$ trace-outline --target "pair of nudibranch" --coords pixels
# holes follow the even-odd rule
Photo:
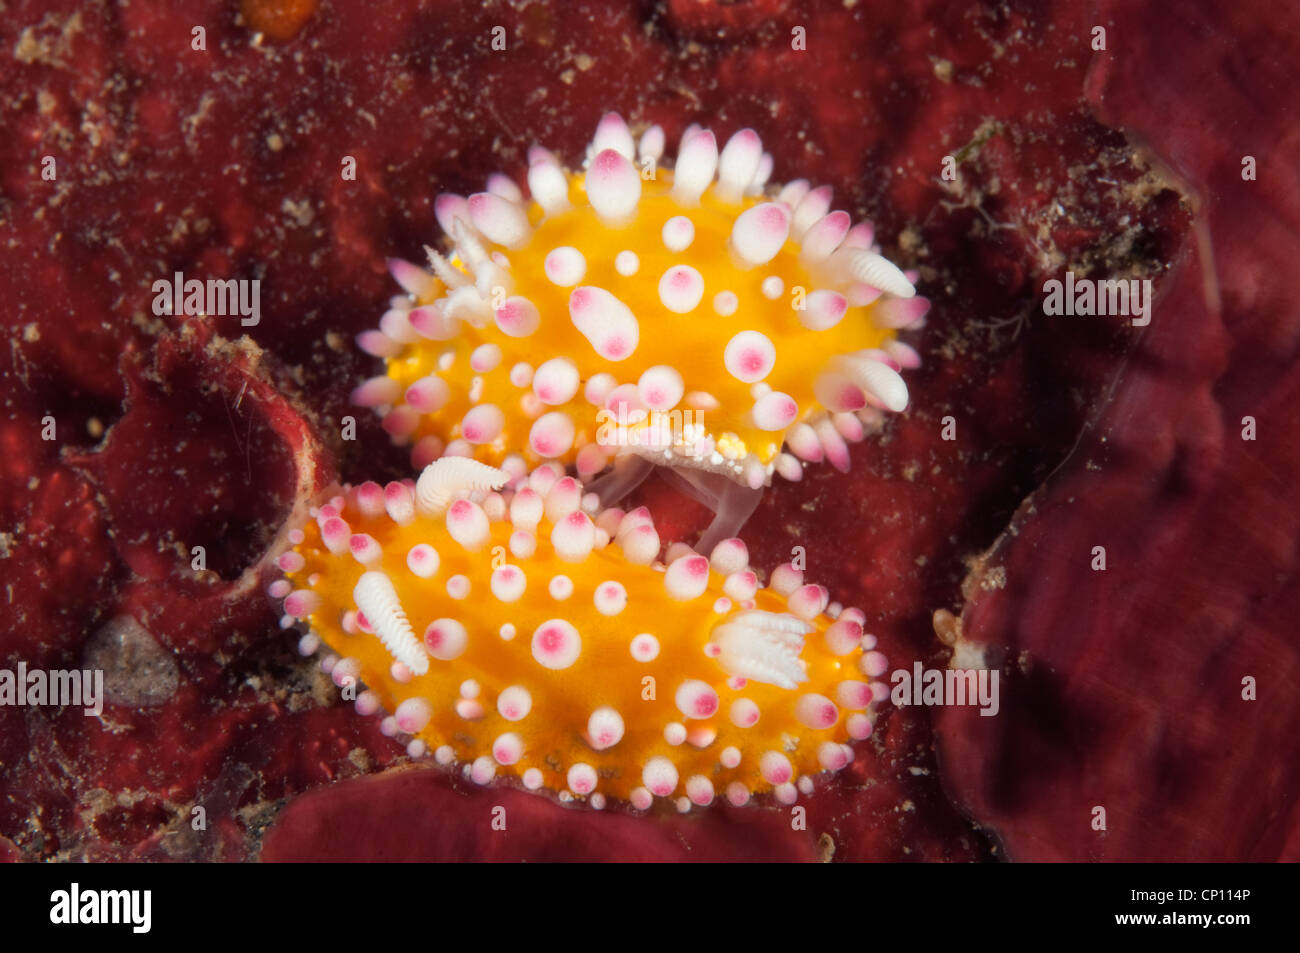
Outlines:
[[[655,125],[637,140],[613,113],[601,121],[581,173],[570,174],[546,149],[530,150],[527,200],[513,179],[493,174],[483,194],[439,197],[434,211],[452,244],[446,254],[428,248],[429,270],[395,259],[389,268],[405,292],[358,343],[387,362],[387,372],[360,385],[353,400],[379,409],[392,439],[411,443],[419,480],[345,487],[292,533],[273,594],[285,598],[285,624],[306,620],[305,652],[329,645],[322,665],[340,685],[366,685],[355,701],[362,713],[390,711],[383,728],[484,783],[500,773],[599,807],[609,796],[645,809],[655,797],[673,798],[682,810],[723,795],[736,804],[769,790],[784,804],[812,788],[814,774],[847,766],[886,696],[885,663],[859,609],[843,609],[791,565],[777,568],[762,587],[735,532],[774,473],[797,480],[808,460],[848,468],[847,448],[908,403],[900,371],[920,362],[893,332],[922,323],[927,307],[907,275],[878,253],[870,227],[830,208],[830,191],[799,179],[778,189],[766,184],[773,165],[753,130],[740,130],[720,150],[708,129],[687,128],[671,171],[663,167],[664,133]],[[612,507],[658,463],[718,513],[697,552],[681,543],[663,548],[649,513]]]

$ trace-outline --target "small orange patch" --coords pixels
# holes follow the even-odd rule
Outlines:
[[[262,33],[274,40],[283,41],[293,38],[316,11],[317,0],[241,0],[241,12],[245,21],[251,30]]]

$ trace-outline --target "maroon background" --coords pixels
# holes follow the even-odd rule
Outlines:
[[[846,4],[548,3],[484,10],[475,3],[321,3],[256,47],[235,3],[109,4],[18,0],[0,24],[4,133],[0,138],[0,294],[9,346],[0,350],[7,415],[0,425],[0,666],[73,667],[108,620],[132,615],[179,664],[178,691],[154,708],[107,707],[102,721],[51,708],[0,708],[0,855],[29,859],[457,858],[770,859],[1296,859],[1298,651],[1285,615],[1296,572],[1300,309],[1291,290],[1300,218],[1293,93],[1298,17],[1281,4]],[[606,109],[666,126],[671,142],[694,120],[725,134],[752,124],[776,156],[775,176],[831,183],[839,206],[873,219],[888,253],[918,269],[934,310],[916,343],[927,364],[909,378],[914,408],[855,451],[850,475],[824,467],[770,492],[744,533],[757,566],[772,566],[805,545],[811,577],[863,608],[895,665],[947,662],[930,617],[939,608],[960,614],[963,637],[1003,669],[1002,712],[891,710],[850,771],[808,802],[808,831],[792,831],[785,811],[718,807],[684,818],[596,814],[505,789],[476,790],[429,769],[394,770],[402,751],[341,704],[276,626],[257,565],[298,498],[330,480],[402,476],[405,456],[345,396],[377,364],[352,346],[394,289],[382,265],[438,235],[431,204],[438,191],[477,192],[491,170],[522,174],[527,145],[538,140],[573,161]],[[1104,319],[1043,317],[1039,288],[1064,272],[1153,278],[1160,300],[1144,332]],[[242,341],[238,318],[154,318],[150,284],[179,270],[192,277],[262,278],[262,322]],[[676,536],[700,529],[704,513],[660,484],[643,493]],[[959,184],[939,179],[944,155],[961,157]],[[340,441],[339,418],[357,413],[359,440]],[[190,572],[193,545],[207,548],[209,573]],[[509,831],[490,831],[492,806],[507,806]],[[488,48],[496,24],[507,26],[508,51]],[[1107,547],[1107,572],[1089,569],[1094,545]],[[1258,181],[1241,180],[1242,156],[1257,157]],[[207,52],[189,49],[194,25],[207,28]],[[1259,679],[1258,701],[1240,699],[1245,675]],[[356,157],[357,181],[339,178],[342,156]],[[39,177],[44,155],[58,159],[56,182]],[[1257,418],[1258,440],[1240,439],[1245,414]],[[806,28],[807,52],[790,50],[793,27]],[[1107,50],[1091,50],[1092,26],[1106,27]],[[194,804],[208,813],[205,833],[189,826]],[[955,418],[957,441],[939,439],[944,416]],[[58,439],[40,439],[44,416],[55,417]],[[1107,808],[1107,831],[1090,827],[1096,805]]]

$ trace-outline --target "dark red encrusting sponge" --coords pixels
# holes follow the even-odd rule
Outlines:
[[[1294,583],[1300,433],[1290,413],[1299,312],[1289,281],[1300,229],[1295,123],[1277,120],[1297,40],[1278,4],[1049,5],[1033,11],[940,3],[533,3],[520,12],[451,4],[296,3],[276,18],[255,1],[118,6],[18,0],[0,26],[6,137],[0,137],[4,416],[0,423],[0,667],[106,665],[111,697],[100,720],[69,709],[0,707],[0,855],[16,859],[902,859],[1297,858],[1293,706],[1300,656],[1282,611]],[[752,125],[773,148],[777,176],[832,183],[839,205],[874,221],[887,254],[921,273],[920,290],[933,300],[909,412],[855,450],[850,474],[823,467],[769,492],[743,533],[755,566],[784,563],[797,544],[832,597],[864,607],[891,663],[947,664],[933,612],[957,613],[962,647],[1004,668],[1001,715],[910,708],[888,711],[850,769],[808,803],[807,830],[793,830],[787,811],[718,806],[697,817],[639,817],[566,808],[530,794],[473,788],[429,768],[395,769],[406,757],[293,650],[265,595],[260,561],[297,507],[330,481],[407,477],[405,455],[346,395],[376,364],[353,345],[391,293],[383,262],[435,237],[434,195],[478,191],[490,170],[524,171],[528,145],[545,141],[573,163],[598,118],[609,109],[677,135],[693,120],[728,133]],[[1151,278],[1159,301],[1145,331],[1117,319],[1044,317],[1041,285],[1069,270],[1092,277]],[[152,283],[175,274],[261,281],[261,322],[154,315]],[[692,536],[709,515],[661,483],[641,489],[667,539]],[[1088,569],[1091,546],[1108,547],[1107,573]],[[1242,676],[1259,679],[1259,701],[1240,700]],[[491,807],[507,806],[509,831],[492,831]],[[1092,806],[1107,806],[1108,831],[1091,829]],[[1245,154],[1258,158],[1258,180],[1240,179]],[[1258,419],[1256,441],[1240,440],[1243,415]],[[344,416],[355,416],[357,440],[341,439]],[[1106,27],[1107,49],[1091,48],[1095,25]],[[507,50],[492,50],[493,27],[504,26]]]

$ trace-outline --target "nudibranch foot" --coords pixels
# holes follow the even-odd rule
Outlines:
[[[589,492],[595,493],[602,507],[612,506],[625,498],[648,478],[655,471],[655,464],[641,457],[634,455],[626,455],[618,458],[598,476],[588,482],[587,487]]]
[[[682,812],[722,796],[738,806],[761,794],[788,805],[813,790],[816,777],[845,768],[855,758],[851,742],[867,737],[889,692],[884,659],[860,609],[842,609],[791,565],[780,566],[762,586],[740,539],[724,539],[703,556],[680,542],[663,550],[653,520],[644,509],[603,508],[588,488],[552,463],[518,475],[462,458],[444,458],[427,467],[417,480],[343,487],[312,511],[312,520],[289,533],[290,548],[277,558],[284,575],[269,591],[284,603],[283,625],[307,624],[299,650],[321,655],[321,666],[363,715],[380,715],[383,732],[404,741],[411,756],[429,755],[483,785],[501,777],[600,809],[610,800],[647,810],[660,797]]]
[[[689,469],[664,468],[664,479],[714,512],[714,517],[695,545],[702,552],[711,552],[722,540],[736,537],[763,497],[761,491],[734,482],[719,474]]]
[[[692,125],[684,132],[674,163],[664,161],[664,130],[652,125],[637,141],[622,118],[610,113],[600,123],[582,171],[569,171],[545,148],[530,149],[526,190],[504,175],[493,175],[481,194],[438,196],[434,210],[448,240],[442,251],[429,248],[427,268],[395,258],[388,267],[402,289],[375,329],[360,335],[359,346],[386,361],[385,373],[356,388],[354,401],[378,410],[393,441],[410,445],[417,469],[442,455],[471,457],[518,474],[543,462],[556,461],[588,480],[622,457],[635,456],[679,470],[716,474],[756,491],[776,475],[798,480],[806,464],[824,460],[843,470],[849,467],[848,445],[881,428],[884,413],[905,410],[909,394],[900,372],[919,365],[919,357],[896,333],[923,325],[928,304],[913,288],[915,278],[880,255],[872,226],[831,207],[831,191],[802,179],[771,186],[772,160],[753,129],[737,131],[720,150],[712,132]],[[744,508],[727,497],[718,505],[730,515]]]

